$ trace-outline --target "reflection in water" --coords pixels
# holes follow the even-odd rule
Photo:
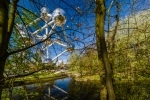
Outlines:
[[[44,83],[25,85],[27,86],[15,87],[13,89],[13,99],[11,100],[99,100],[99,88],[97,82],[78,82],[71,78],[65,78],[63,79],[59,79],[57,80]],[[3,90],[6,92],[7,89]]]
[[[10,100],[10,98],[12,93],[12,100],[99,100],[100,96],[98,95],[100,94],[99,91],[98,82],[93,81],[93,82],[88,81],[86,82],[78,82],[74,80],[71,78],[63,78],[65,79],[54,80],[56,81],[51,81],[44,83],[33,84],[15,87],[8,89],[8,88],[3,90],[2,100]],[[150,100],[150,86],[149,81],[145,80],[147,81],[127,82],[121,82],[117,83],[117,81],[114,85],[114,88],[116,96],[116,100]],[[13,92],[11,93],[10,89]],[[65,93],[66,91],[68,93]],[[65,92],[63,92],[64,90]]]
[[[99,90],[98,83],[96,82],[87,82],[89,81],[85,82],[77,82],[73,80],[71,80],[68,86],[69,90],[69,94],[70,92],[69,97],[70,99],[68,100],[99,100],[100,96],[99,98]]]
[[[55,86],[53,86],[49,89],[51,90],[50,96],[58,100],[99,100],[100,96],[99,98],[99,91],[98,84],[97,84],[94,82],[77,82],[71,78],[67,78],[63,79],[60,79],[55,81]],[[48,91],[49,88],[46,89],[46,94],[49,94]],[[63,90],[58,89],[61,88]],[[56,85],[57,87],[55,87]],[[59,88],[57,88],[58,86]]]

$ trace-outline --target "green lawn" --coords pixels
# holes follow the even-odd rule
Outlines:
[[[40,73],[36,73],[32,75],[27,76],[19,78],[13,78],[9,80],[8,80],[4,83],[8,84],[12,83],[19,84],[28,84],[32,83],[41,82],[52,80],[53,80],[66,77],[66,75],[61,75],[61,73],[55,74],[51,72],[42,72]]]

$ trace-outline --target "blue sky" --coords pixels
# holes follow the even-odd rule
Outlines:
[[[80,48],[82,48],[87,45],[91,44],[95,42],[95,35],[94,37],[95,29],[95,15],[93,11],[94,11],[95,5],[94,3],[91,3],[95,0],[69,0],[69,3],[68,0],[37,0],[42,2],[38,3],[40,4],[31,2],[33,0],[20,0],[19,5],[20,5],[34,12],[37,12],[40,17],[40,9],[45,5],[50,9],[50,13],[52,13],[53,10],[57,8],[62,8],[66,13],[67,22],[66,22],[65,26],[67,34],[69,37],[69,41],[72,41],[72,39],[78,37],[79,39],[79,41],[74,41],[75,47],[79,49]],[[120,17],[120,18],[124,18],[124,17],[129,15],[133,13],[129,9],[135,6],[136,8],[136,5],[138,9],[136,12],[140,11],[141,10],[147,6],[145,5],[149,2],[145,0],[144,1],[144,3],[143,0],[138,0],[139,4],[132,6],[134,5],[128,5],[134,0],[119,0],[120,3],[121,1],[121,12],[119,13]],[[51,55],[52,59],[54,57],[62,51],[65,49],[58,45],[53,45],[55,46],[50,47]],[[65,60],[65,63],[69,55],[69,53],[65,53],[63,56],[59,57],[59,60]],[[112,7],[111,12],[111,16],[115,16],[116,11],[116,7]],[[106,8],[108,8],[112,0],[107,0],[106,4]],[[105,27],[107,31],[107,16],[106,18],[106,25]],[[112,18],[111,22],[112,24],[115,20],[116,19]],[[62,30],[60,29],[62,28],[57,28],[58,31]],[[86,1],[90,1],[89,3]],[[76,26],[79,25],[79,27]],[[42,35],[44,32],[43,30],[43,32]],[[143,3],[141,3],[142,1]]]
[[[63,0],[65,1],[63,2],[60,0],[51,0],[51,2],[48,0],[47,1],[45,0],[39,4],[35,4],[29,0],[20,0],[19,5],[23,6],[24,7],[33,12],[37,12],[39,16],[40,15],[40,11],[41,7],[45,5],[50,9],[50,13],[52,13],[53,10],[57,8],[62,8],[66,13],[67,21],[65,25],[66,30],[67,34],[69,37],[69,41],[73,41],[71,40],[77,37],[79,37],[81,40],[83,37],[84,41],[85,42],[89,42],[90,39],[94,39],[90,37],[88,39],[88,34],[82,34],[84,33],[88,30],[90,33],[91,29],[84,29],[86,25],[87,26],[92,27],[95,25],[91,23],[95,22],[94,21],[90,19],[92,19],[94,15],[93,14],[89,14],[83,15],[81,14],[85,11],[86,12],[91,12],[85,8],[85,5],[81,4],[86,1],[82,0],[70,0],[70,2],[67,2],[67,0]],[[52,45],[54,46],[50,47],[50,55],[52,58],[54,57],[65,49],[65,48],[62,47],[58,45]],[[69,55],[69,53],[65,53],[63,56],[59,57],[59,60],[66,60],[64,61],[65,63]],[[76,48],[82,48],[84,46],[83,43],[77,42],[79,43],[75,42],[74,43],[76,46]],[[59,31],[62,29],[58,27],[59,28],[55,28]],[[86,5],[86,6],[90,6],[90,3]],[[79,27],[76,26],[79,25],[81,24],[81,26]],[[42,35],[44,32],[43,30]],[[82,12],[81,10],[82,8]],[[93,29],[92,31],[94,31]],[[85,24],[82,24],[83,23]]]

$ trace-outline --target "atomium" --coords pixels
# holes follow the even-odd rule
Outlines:
[[[41,47],[40,49],[35,46],[33,47],[36,52],[41,58],[42,59],[44,59],[43,63],[50,63],[52,62],[60,56],[66,52],[72,52],[74,49],[74,45],[68,41],[68,39],[65,30],[64,25],[66,22],[66,18],[64,10],[63,10],[60,8],[56,8],[51,15],[49,12],[49,9],[47,7],[43,7],[41,10],[40,17],[36,19],[32,22],[25,26],[21,25],[22,24],[18,25],[17,24],[17,28],[21,36],[21,38],[26,38],[26,41],[31,40],[32,40],[32,43],[36,43],[34,42],[39,41],[47,40],[43,42]],[[66,49],[60,53],[53,58],[50,57],[49,49],[53,44],[57,44],[64,47]],[[27,28],[27,27],[31,27],[34,23],[40,22],[38,21],[43,20],[45,23],[45,25],[38,29],[33,32],[29,32]],[[58,37],[55,37],[55,39],[51,39],[51,36],[54,32],[56,36],[58,36],[56,30],[57,32],[56,27],[58,27],[56,26],[61,27],[62,31],[62,35],[65,37],[65,41],[67,42],[61,41],[63,39],[58,39]],[[45,30],[45,34],[41,35],[38,34],[44,30]],[[61,38],[60,36],[59,38]],[[28,39],[29,38],[31,39]]]

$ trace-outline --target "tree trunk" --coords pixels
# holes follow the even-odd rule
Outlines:
[[[8,4],[5,0],[1,0],[0,3],[0,100],[1,100],[2,89],[3,87],[4,82],[4,78],[3,74],[5,63],[7,56],[6,57],[7,53],[7,45],[8,47],[7,36],[8,35],[7,32],[8,18]]]
[[[104,74],[100,76],[100,81],[102,86],[100,86],[101,91],[100,92],[100,99],[103,100],[108,100],[106,99],[112,100],[116,100],[113,88],[112,81],[112,72],[109,60],[108,61],[108,56],[106,44],[105,39],[104,31],[105,15],[105,5],[104,0],[96,0],[96,40],[97,44],[98,56],[99,60],[102,60],[104,66],[105,72],[105,78],[104,76],[103,78]],[[105,88],[106,86],[107,90],[107,92],[106,94]],[[107,95],[108,92],[108,99],[107,96],[105,95]],[[106,81],[106,82],[103,81],[107,80]],[[99,67],[101,67],[100,65]],[[105,92],[103,92],[104,90]]]
[[[15,13],[17,5],[18,0],[12,0],[10,11],[9,13],[9,0],[0,0],[0,100],[2,99],[1,97],[4,80],[4,76],[3,75],[5,63],[8,56],[7,50],[9,41],[12,31],[14,24]],[[9,15],[9,19],[8,17]]]
[[[4,78],[3,73],[6,59],[0,58],[0,100],[1,100],[1,96],[3,88],[4,82]]]

